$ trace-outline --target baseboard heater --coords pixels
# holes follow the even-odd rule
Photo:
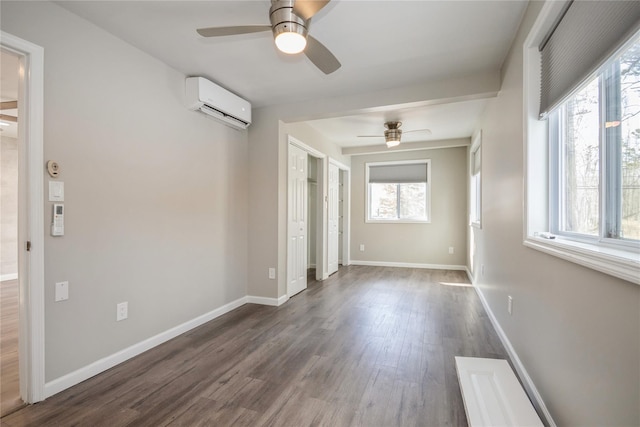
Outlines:
[[[506,360],[468,357],[455,357],[456,367],[468,422],[470,427],[489,426],[516,426],[520,427],[531,426],[544,426],[513,371]]]

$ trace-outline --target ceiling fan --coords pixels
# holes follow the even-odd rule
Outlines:
[[[359,135],[358,138],[368,138],[372,137],[379,138],[384,136],[386,143],[387,147],[391,148],[396,146],[400,144],[401,137],[403,132],[400,128],[403,122],[397,121],[389,121],[384,124],[385,128],[383,135]],[[420,132],[424,132],[427,134],[431,134],[431,131],[428,129],[417,129],[404,132],[405,133]]]
[[[16,124],[17,120],[17,116],[10,115],[1,113],[5,110],[13,110],[17,109],[17,101],[5,101],[0,103],[0,127],[10,126],[11,122]]]
[[[271,25],[258,25],[215,27],[197,29],[198,34],[204,37],[217,37],[268,31],[272,31],[277,48],[285,53],[291,54],[304,53],[314,65],[326,74],[330,74],[340,68],[341,64],[333,54],[319,41],[308,34],[311,18],[319,11],[328,4],[330,0],[271,0],[271,6],[269,14]]]

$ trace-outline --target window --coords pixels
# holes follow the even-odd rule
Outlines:
[[[470,224],[477,227],[481,227],[481,144],[481,131],[474,137],[470,151],[471,155],[470,190]]]
[[[367,222],[430,222],[430,160],[419,160],[416,161],[366,163],[366,180],[368,188],[367,207]]]
[[[525,245],[558,257],[640,284],[640,32],[637,18],[640,14],[640,2],[569,2],[567,7],[559,2],[550,2],[545,4],[524,45],[525,157]]]
[[[620,56],[613,59],[596,78],[590,80],[583,88],[550,114],[549,127],[550,131],[551,155],[559,160],[551,171],[552,195],[552,232],[570,237],[628,240],[640,241],[640,39],[636,39]]]

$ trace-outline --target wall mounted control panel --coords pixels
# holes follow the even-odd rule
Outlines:
[[[53,213],[51,227],[51,236],[64,236],[64,204],[53,204]]]

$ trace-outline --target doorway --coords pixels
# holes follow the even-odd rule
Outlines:
[[[309,273],[314,274],[317,281],[323,280],[338,269],[338,264],[349,265],[349,168],[339,162],[329,158],[324,154],[289,136],[288,140],[287,209],[287,294],[289,298],[306,289]],[[311,273],[310,268],[316,270]]]
[[[2,290],[2,329],[0,333],[2,341],[2,414],[4,415],[24,403],[34,403],[45,399],[44,352],[44,212],[43,169],[44,51],[41,47],[0,30],[0,53],[1,57],[0,96],[1,100],[0,122],[8,123],[0,134],[2,145],[2,235],[2,279],[0,283]],[[5,183],[8,198],[14,201],[5,201]],[[9,219],[15,217],[17,228]],[[5,207],[9,210],[5,221]],[[12,318],[5,321],[5,314]],[[8,255],[5,263],[5,249]]]
[[[327,251],[328,266],[327,267],[327,274],[330,275],[338,271],[340,265],[349,265],[349,208],[350,190],[349,185],[350,181],[349,168],[334,159],[329,159],[327,208],[328,226]]]
[[[19,324],[19,278],[18,255],[18,179],[19,175],[18,132],[18,112],[19,56],[2,48],[0,52],[0,148],[1,186],[0,190],[1,246],[2,259],[0,263],[0,374],[2,380],[0,410],[0,417],[10,413],[23,405],[20,395],[18,338]]]

